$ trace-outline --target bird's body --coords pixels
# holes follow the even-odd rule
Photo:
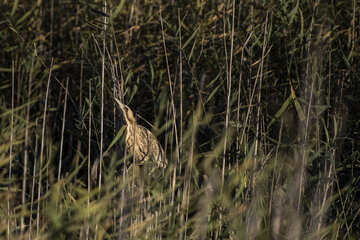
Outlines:
[[[115,99],[119,106],[126,122],[126,127],[125,146],[127,151],[133,155],[136,165],[142,165],[151,160],[156,164],[158,168],[165,168],[167,165],[167,160],[164,151],[159,142],[152,132],[146,128],[142,126],[137,124],[135,119],[133,113],[129,107],[122,103],[117,99]]]

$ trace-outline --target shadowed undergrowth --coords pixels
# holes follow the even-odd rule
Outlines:
[[[0,6],[0,225],[0,237],[6,239],[356,239],[360,238],[359,165],[359,29],[358,18],[360,11],[356,1],[287,1],[277,0],[266,3],[259,1],[149,1],[15,1],[5,0]],[[169,163],[167,169],[154,171],[148,163],[138,167],[124,147],[124,122],[113,98],[121,98],[136,114],[137,123],[151,129],[163,146]]]

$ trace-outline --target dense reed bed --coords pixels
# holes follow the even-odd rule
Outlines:
[[[66,1],[32,1],[4,0],[0,5],[0,233],[1,239],[360,239],[360,123],[359,60],[360,6],[357,1],[283,0],[266,1],[242,0],[154,1],[150,0]],[[146,167],[132,164],[133,158],[124,150],[124,123],[114,100],[119,98],[136,112],[137,122],[151,130],[163,146],[169,163],[166,170],[154,174]]]

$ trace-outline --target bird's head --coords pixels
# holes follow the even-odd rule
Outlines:
[[[129,125],[135,125],[135,118],[133,113],[131,109],[126,105],[121,102],[117,99],[115,97],[115,100],[117,103],[122,112],[126,122]]]

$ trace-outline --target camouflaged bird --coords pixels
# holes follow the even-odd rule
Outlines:
[[[117,99],[115,98],[122,112],[124,119],[126,122],[126,127],[125,146],[127,151],[134,156],[136,166],[137,165],[143,165],[150,160],[155,163],[158,168],[167,168],[167,160],[164,151],[159,142],[152,132],[143,126],[137,124],[133,113],[131,109],[126,105],[122,103]]]

